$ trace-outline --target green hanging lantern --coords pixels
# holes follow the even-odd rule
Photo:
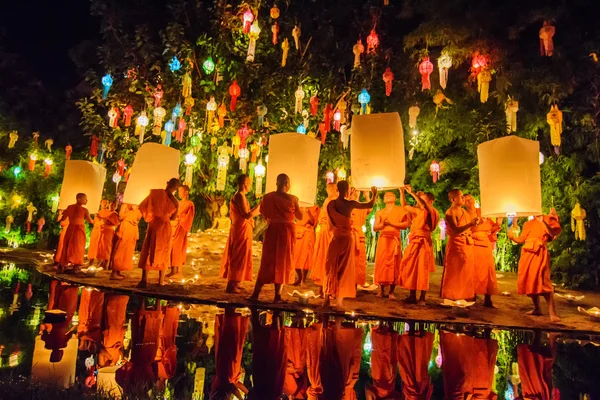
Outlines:
[[[202,66],[203,69],[206,74],[210,74],[214,71],[215,67],[215,65],[212,59],[212,57],[208,57],[204,62]]]

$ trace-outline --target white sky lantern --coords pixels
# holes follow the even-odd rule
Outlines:
[[[60,362],[50,363],[51,350],[45,348],[45,342],[41,340],[41,336],[39,334],[35,340],[31,372],[31,381],[37,383],[45,383],[67,388],[75,382],[75,377],[78,348],[78,339],[74,335],[68,342],[66,348],[62,349],[63,354]]]
[[[542,214],[541,181],[539,159],[539,142],[521,138],[512,135],[482,143],[478,147],[478,154],[480,189],[481,207],[483,217],[526,216]]]
[[[279,174],[284,173],[290,177],[291,183],[290,193],[298,197],[301,206],[311,206],[315,204],[317,190],[318,168],[318,162],[320,153],[321,141],[306,135],[295,133],[282,133],[270,136],[269,143],[269,159],[266,178],[266,192],[270,192],[276,190],[276,179]]]
[[[148,142],[143,144],[138,151],[135,158],[124,194],[123,202],[127,204],[140,204],[149,194],[151,189],[164,189],[167,183],[170,179],[179,177],[180,154],[178,150],[161,144]]]
[[[103,189],[106,176],[106,169],[102,166],[88,161],[76,160],[66,160],[58,208],[64,210],[70,205],[75,203],[77,193],[86,193],[88,200],[86,207],[93,214],[98,210],[102,196]]]
[[[350,149],[351,157],[351,171],[353,186],[358,190],[368,190],[372,185],[384,190],[398,188],[404,185],[405,173],[405,155],[403,130],[399,113],[386,113],[359,115],[353,117],[352,124],[351,145]]]
[[[105,367],[98,369],[97,380],[97,390],[108,394],[116,399],[120,399],[122,391],[121,387],[117,384],[116,379],[116,370],[120,367],[114,366]]]

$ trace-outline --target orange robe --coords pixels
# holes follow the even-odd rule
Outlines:
[[[223,314],[217,314],[215,321],[215,376],[213,380],[211,391],[211,397],[219,394],[223,396],[227,393],[231,393],[231,389],[240,381],[243,349],[249,322],[249,318],[238,314],[233,315]]]
[[[134,210],[129,210],[123,218],[117,230],[117,243],[116,241],[113,257],[112,269],[115,271],[128,271],[133,269],[133,257],[137,241],[139,238],[139,229],[138,225],[141,218],[141,213],[138,208]]]
[[[325,368],[322,369],[324,392],[322,398],[327,399],[333,399],[356,400],[357,396],[354,388],[359,376],[361,358],[362,352],[363,328],[358,328],[335,327],[326,329],[325,334],[323,352],[323,363]]]
[[[157,373],[157,378],[162,379],[170,379],[174,377],[176,373],[177,359],[177,349],[175,339],[177,335],[178,323],[180,315],[180,311],[178,307],[166,307],[164,310],[164,316],[160,330],[159,339],[159,344],[155,358],[155,362]]]
[[[490,236],[496,233],[500,228],[488,218],[485,218],[482,224],[472,228],[472,236],[474,244],[473,251],[475,278],[475,294],[492,295],[498,294],[498,288],[496,274],[495,261],[493,253],[493,245],[490,240]]]
[[[518,357],[519,375],[521,380],[523,399],[552,399],[552,370],[554,359],[549,348],[543,348],[539,351],[535,351],[528,345],[524,344],[520,344],[517,349]]]
[[[170,259],[170,248],[171,230],[170,217],[177,211],[177,207],[172,200],[170,195],[163,189],[153,189],[148,197],[146,197],[138,207],[144,219],[148,224],[146,235],[143,243],[138,266],[143,269],[163,271],[169,267]]]
[[[188,234],[191,229],[194,217],[195,210],[194,203],[189,200],[183,200],[179,202],[178,215],[173,233],[171,245],[171,266],[177,267],[182,266],[186,263],[187,253]]]
[[[400,283],[400,269],[402,258],[402,246],[400,234],[400,230],[387,226],[379,233],[375,258],[374,279],[374,283],[380,285],[391,285]],[[402,207],[394,206],[389,212],[385,209],[379,211],[382,220],[386,218],[392,223],[399,224],[406,220],[408,216]]]
[[[103,222],[99,215],[101,210],[96,213],[94,217],[92,230],[90,234],[90,239],[89,243],[87,256],[89,260],[96,260],[97,256]]]
[[[327,210],[330,222],[330,229],[333,235],[327,254],[326,265],[326,275],[323,287],[324,295],[339,298],[356,297],[355,259],[357,252],[355,238],[352,232],[352,220],[338,212],[335,206],[335,201],[330,201],[327,207]]]
[[[67,347],[68,342],[72,336],[72,332],[69,332],[74,314],[77,307],[78,295],[79,287],[65,284],[53,279],[50,288],[47,310],[53,310],[55,309],[64,311],[66,315],[65,321],[57,323],[48,323],[47,329],[45,329],[41,336],[41,340],[44,341],[46,349],[52,350],[50,357],[50,362],[59,362],[62,358],[63,354],[61,350]]]
[[[428,367],[432,352],[434,337],[432,333],[427,332],[422,336],[405,334],[398,337],[397,357],[400,376],[403,383],[403,394],[405,400],[420,400],[432,398],[433,388],[430,377],[428,373]]]
[[[284,327],[285,337],[285,344],[287,356],[287,361],[286,372],[283,389],[283,393],[294,398],[303,398],[307,388],[307,383],[305,370],[307,362],[307,329],[291,327]]]
[[[110,260],[113,246],[113,242],[115,229],[119,222],[118,214],[114,211],[106,209],[98,212],[98,217],[99,215],[103,222],[101,228],[96,259],[100,260]]]
[[[61,231],[59,237],[59,239],[56,251],[54,258],[55,263],[58,263],[60,261],[62,253],[64,246],[64,239],[69,223],[68,219],[65,220],[59,223],[61,227]]]
[[[550,231],[545,224],[535,219],[526,222],[519,237],[514,239],[515,242],[524,244],[522,248],[518,266],[518,273],[517,290],[519,294],[532,295],[546,293],[553,293],[553,288],[550,279],[550,255],[547,247],[547,243],[560,233],[561,229],[558,220],[548,217],[544,217],[551,228]]]
[[[220,276],[230,281],[234,281],[239,282],[252,280],[252,246],[254,222],[253,218],[247,219],[243,217],[237,205],[232,201],[230,201],[230,215],[232,223],[229,233],[228,240],[223,255],[220,272]],[[249,209],[247,198],[243,196],[245,202]]]
[[[473,399],[497,399],[497,394],[492,389],[494,381],[494,376],[496,361],[498,350],[498,343],[496,340],[487,338],[473,338],[473,349],[471,361],[472,371],[471,370],[473,394]]]
[[[315,237],[315,229],[318,221],[319,207],[315,206],[306,209],[303,213],[303,219],[295,221],[296,237],[296,245],[294,255],[294,265],[295,269],[306,270],[312,270],[314,264],[313,255],[314,257]]]
[[[474,274],[473,241],[470,228],[460,234],[453,233],[447,222],[447,233],[448,237],[444,262],[444,269],[442,279],[441,294],[441,298],[454,300],[471,299],[475,297],[474,284]],[[471,218],[465,210],[462,210],[462,215],[457,225],[464,226],[470,222]],[[446,218],[449,218],[447,214]]]
[[[263,326],[259,324],[252,324],[252,356],[253,388],[249,399],[258,400],[276,400],[280,398],[283,391],[284,382],[286,374],[286,366],[287,358],[285,342],[285,333],[283,329],[273,329],[269,326]]]
[[[307,347],[306,358],[307,372],[309,383],[308,391],[306,392],[308,400],[319,400],[319,397],[322,395],[323,391],[320,366],[321,366],[321,353],[323,342],[323,327],[321,323],[313,323],[307,330]]]
[[[366,285],[366,268],[367,264],[366,253],[366,236],[362,229],[366,222],[368,216],[372,209],[354,209],[351,215],[352,223],[352,227],[358,252],[358,253],[355,259],[355,277],[357,285]]]
[[[445,399],[452,400],[462,400],[472,396],[473,388],[473,378],[472,373],[475,367],[485,367],[474,364],[473,354],[474,348],[473,344],[474,340],[472,337],[463,334],[459,335],[448,332],[440,332],[440,343],[443,363],[442,368],[442,373],[444,385]]]
[[[100,367],[111,366],[116,365],[122,353],[124,337],[125,336],[126,310],[129,298],[127,295],[106,294],[105,301],[106,306],[104,316],[103,345],[106,354],[99,352],[98,359],[98,363]]]
[[[320,210],[318,219],[319,227],[316,237],[313,262],[313,268],[311,272],[311,278],[317,285],[322,285],[325,278],[325,267],[328,248],[333,236],[330,230],[330,223],[327,211],[327,206],[330,201],[326,199]]]
[[[70,263],[77,265],[82,265],[84,260],[86,236],[84,221],[86,209],[78,204],[74,204],[68,206],[63,213],[63,217],[66,216],[70,220],[64,238],[63,250],[61,254],[60,265],[66,266]]]
[[[104,296],[104,292],[93,289],[84,288],[81,293],[78,317],[79,315],[79,322],[77,328],[78,337],[86,336],[82,341],[90,341],[99,342],[101,338],[101,327],[103,314]]]
[[[371,389],[376,398],[389,398],[396,395],[395,389],[396,377],[397,353],[396,345],[398,336],[396,332],[388,329],[374,328],[371,332],[372,349],[371,356],[371,373],[373,381],[373,388]]]
[[[266,218],[268,225],[264,234],[262,255],[260,267],[257,278],[257,282],[263,284],[286,284],[292,281],[292,276],[294,271],[293,258],[295,246],[295,228],[294,223],[295,205],[293,201],[277,194],[277,192],[272,192],[265,195],[261,204],[260,209],[261,214]]]
[[[431,235],[432,231],[436,228],[439,221],[439,213],[434,208],[434,215],[429,215],[426,209],[416,208],[416,214],[411,223],[407,246],[404,252],[401,267],[401,281],[402,287],[408,290],[416,290],[427,291],[429,288],[429,273],[435,271],[435,260]]]

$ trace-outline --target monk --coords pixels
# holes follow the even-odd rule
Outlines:
[[[552,240],[562,231],[556,212],[553,208],[548,216],[539,215],[524,224],[521,234],[517,237],[514,231],[517,225],[513,219],[512,227],[508,232],[508,237],[516,243],[523,244],[518,266],[518,273],[517,290],[519,294],[525,294],[531,298],[535,308],[526,314],[531,315],[541,315],[540,296],[544,298],[548,304],[551,322],[561,321],[556,312],[554,300],[554,290],[550,280],[550,255],[546,244]]]
[[[77,334],[79,338],[79,350],[87,350],[95,353],[96,346],[101,340],[101,328],[103,313],[104,297],[104,292],[90,288],[84,288],[81,293],[78,317],[79,315],[79,322],[77,328]]]
[[[254,222],[254,217],[259,214],[259,205],[250,208],[246,195],[251,190],[251,180],[248,175],[242,174],[237,178],[238,189],[230,201],[231,218],[232,222],[227,243],[223,255],[220,272],[220,277],[228,280],[226,291],[228,293],[240,293],[241,289],[239,285],[241,281],[252,281],[252,245]]]
[[[498,294],[498,286],[496,276],[495,260],[493,254],[493,246],[490,240],[490,235],[495,235],[500,229],[500,225],[487,218],[482,218],[480,224],[471,228],[471,233],[473,240],[473,253],[475,277],[474,281],[475,285],[475,295],[485,295],[484,304],[485,307],[495,308],[492,301],[491,296]],[[480,216],[480,209],[475,207],[475,200],[472,196],[468,194],[464,196],[466,210],[472,219]]]
[[[436,228],[439,221],[439,214],[433,205],[435,199],[433,194],[420,192],[415,194],[410,186],[405,186],[401,191],[401,203],[410,216],[412,222],[410,227],[409,242],[404,252],[401,267],[401,286],[411,292],[405,301],[412,304],[417,303],[417,291],[421,291],[418,304],[424,305],[426,293],[429,289],[429,279],[430,273],[435,271],[435,260],[431,235]],[[416,206],[406,205],[405,196],[405,191],[415,199]]]
[[[87,256],[89,265],[92,265],[97,257],[98,248],[99,246],[100,238],[103,222],[100,216],[100,212],[108,208],[108,200],[104,199],[101,202],[100,207],[94,218],[93,228],[90,235],[90,243],[89,243]]]
[[[398,336],[396,332],[389,326],[382,322],[379,326],[371,330],[372,351],[371,354],[371,373],[374,384],[366,386],[365,393],[367,400],[388,399],[401,399],[400,394],[395,391],[396,378],[397,352],[396,348]]]
[[[180,184],[179,179],[173,178],[168,181],[165,189],[152,189],[148,197],[146,197],[138,207],[144,219],[148,224],[146,235],[143,243],[138,266],[142,269],[142,278],[138,285],[141,288],[147,288],[149,271],[159,271],[159,285],[163,287],[165,271],[169,264],[170,260],[170,250],[171,228],[170,220],[174,220],[177,216],[178,203],[173,194]]]
[[[319,322],[313,324],[307,328],[306,339],[307,344],[306,359],[307,371],[309,387],[306,392],[307,398],[309,400],[319,400],[319,397],[323,394],[323,389],[321,377],[321,354],[323,338],[323,324]]]
[[[327,210],[328,203],[336,198],[338,194],[336,184],[330,183],[326,185],[327,197],[320,209],[318,220],[319,228],[316,234],[316,238],[314,251],[313,268],[311,272],[311,278],[317,285],[322,286],[325,276],[325,266],[328,248],[332,238]]]
[[[70,264],[73,265],[74,272],[78,274],[80,266],[83,264],[85,250],[86,238],[86,233],[84,224],[86,221],[91,224],[93,223],[88,210],[83,207],[87,202],[87,195],[79,192],[76,196],[76,204],[69,205],[64,211],[59,223],[68,220],[69,222],[64,238],[64,243],[59,264],[59,273],[63,273],[65,268]]]
[[[355,270],[356,286],[368,286],[366,280],[366,269],[367,265],[366,250],[366,237],[363,228],[366,223],[367,217],[371,213],[372,209],[354,209],[351,216],[352,220],[352,228],[356,244],[358,250],[358,254],[355,258]],[[359,191],[354,191],[351,200],[359,201]],[[371,200],[371,193],[365,190],[363,193],[367,202]]]
[[[396,285],[400,283],[400,266],[402,259],[402,247],[400,231],[408,228],[409,222],[408,215],[403,207],[399,207],[395,205],[396,197],[393,192],[386,192],[384,196],[385,208],[376,212],[373,230],[380,233],[377,244],[374,273],[374,283],[380,286],[380,292],[379,297],[388,298],[394,298],[394,292]],[[389,293],[385,294],[385,287],[390,286]]]
[[[55,264],[57,267],[59,264],[62,253],[64,245],[64,239],[67,229],[69,223],[68,219],[62,221],[63,210],[59,210],[57,221],[61,221],[59,223],[61,230],[57,247],[54,258]]]
[[[142,215],[137,205],[125,204],[121,206],[119,218],[121,222],[116,233],[117,239],[112,258],[112,271],[110,279],[117,280],[126,278],[123,272],[133,270],[133,257],[137,241],[139,238],[139,230],[138,225]]]
[[[427,399],[431,398],[433,391],[433,386],[428,371],[428,367],[431,357],[434,340],[434,334],[426,331],[415,331],[413,324],[408,332],[398,337],[397,354],[397,358],[400,376],[403,383],[403,392],[404,398],[408,400]]]
[[[173,234],[171,244],[171,272],[166,276],[176,279],[183,279],[181,267],[185,264],[187,255],[187,250],[188,234],[191,229],[194,217],[195,210],[194,203],[189,200],[190,187],[186,185],[181,185],[178,189],[179,202],[177,215],[177,219],[172,223],[173,229]]]
[[[303,215],[298,202],[298,198],[288,193],[290,186],[290,178],[284,174],[279,174],[276,180],[277,191],[265,194],[259,210],[268,223],[264,236],[261,262],[255,287],[250,300],[257,301],[260,293],[264,285],[273,283],[275,287],[274,303],[279,303],[283,302],[281,298],[282,285],[290,282],[293,271],[293,257],[295,245],[295,233],[294,218],[302,219]]]
[[[126,312],[129,296],[125,295],[107,294],[105,297],[105,305],[102,336],[103,336],[102,348],[98,355],[98,363],[99,367],[114,366],[123,357],[126,317]]]
[[[294,256],[294,264],[296,275],[296,279],[293,285],[295,286],[304,285],[309,271],[312,270],[314,264],[315,230],[318,221],[319,209],[318,205],[312,207],[302,208],[303,218],[295,221],[296,241]]]
[[[442,278],[441,297],[445,299],[458,300],[473,299],[475,295],[474,286],[474,274],[473,241],[471,235],[471,228],[479,224],[480,220],[478,217],[472,219],[463,207],[464,203],[464,197],[462,192],[457,189],[453,189],[448,193],[448,197],[452,204],[445,214],[445,220],[447,228],[448,241],[446,247],[446,252],[444,262],[444,269]]]
[[[283,388],[283,393],[289,398],[300,399],[305,398],[307,387],[306,365],[307,357],[307,330],[304,325],[304,313],[299,313],[293,316],[291,326],[283,328],[285,335],[285,344],[287,357],[286,372]]]
[[[96,259],[100,261],[100,267],[107,268],[110,260],[113,247],[113,242],[115,229],[119,223],[119,216],[115,211],[117,204],[116,202],[111,202],[109,208],[99,211],[97,215],[101,218],[102,224],[100,233],[100,237]]]

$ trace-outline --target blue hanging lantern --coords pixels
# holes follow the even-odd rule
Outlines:
[[[297,128],[297,133],[304,134],[306,134],[306,128],[302,122]]]
[[[361,105],[361,114],[366,114],[367,109],[366,107],[367,105],[370,101],[370,96],[366,89],[363,88],[361,92],[358,96],[358,100]]]
[[[110,89],[113,83],[113,79],[111,75],[110,74],[106,74],[102,79],[101,81],[103,85],[103,99],[106,99],[108,95]]]
[[[180,70],[182,65],[181,64],[181,63],[175,55],[169,63],[169,66],[172,72],[175,72]]]
[[[13,173],[15,177],[16,179],[22,171],[22,169],[19,165],[15,166],[13,170]]]
[[[164,145],[169,146],[170,146],[172,137],[172,133],[174,129],[174,122],[170,120],[165,123],[164,129],[166,133],[163,143]]]
[[[173,108],[172,113],[172,119],[174,122],[176,121],[178,117],[182,115],[182,107],[180,103],[177,103],[175,107]]]

